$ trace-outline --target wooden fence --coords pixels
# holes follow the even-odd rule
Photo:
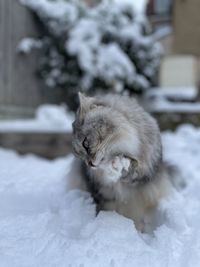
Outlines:
[[[34,133],[20,132],[22,133],[16,132],[10,132],[4,133],[0,132],[0,147],[8,149],[16,150],[18,153],[23,154],[31,153],[48,159],[53,159],[57,157],[63,157],[72,152],[71,145],[71,141],[72,137],[71,133]]]
[[[28,9],[20,4],[18,0],[0,0],[0,116],[14,117],[32,114],[31,110],[38,106],[39,104],[47,102],[52,103],[64,102],[64,97],[62,91],[46,88],[41,80],[36,76],[36,72],[38,61],[38,56],[37,51],[30,55],[26,56],[20,55],[16,50],[21,39],[28,36],[31,37],[37,37],[40,35],[40,31],[33,15]]]

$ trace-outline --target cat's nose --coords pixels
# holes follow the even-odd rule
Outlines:
[[[89,160],[88,163],[88,165],[92,167],[96,167],[96,164],[95,166],[91,160]]]

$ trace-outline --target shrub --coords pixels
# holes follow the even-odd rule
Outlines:
[[[39,73],[49,87],[58,88],[62,88],[67,91],[68,100],[68,104],[72,109],[76,104],[74,96],[78,90],[91,93],[98,91],[109,91],[133,93],[140,93],[157,83],[157,75],[160,61],[161,51],[159,44],[155,42],[153,36],[150,32],[149,25],[144,17],[135,13],[132,5],[124,4],[118,4],[111,1],[103,1],[97,6],[90,8],[79,1],[51,0],[21,0],[21,2],[31,9],[35,13],[45,29],[45,35],[42,39],[41,57],[39,67]]]

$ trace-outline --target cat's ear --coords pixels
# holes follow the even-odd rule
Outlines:
[[[80,105],[78,113],[79,113],[79,117],[81,121],[84,119],[86,113],[90,110],[92,105],[94,102],[94,98],[85,96],[85,95],[80,92],[78,93],[79,101],[79,105]]]

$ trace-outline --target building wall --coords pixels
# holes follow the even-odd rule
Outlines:
[[[200,0],[175,0],[174,9],[174,25],[175,29],[174,48],[174,52],[179,53],[192,54],[200,56]]]

